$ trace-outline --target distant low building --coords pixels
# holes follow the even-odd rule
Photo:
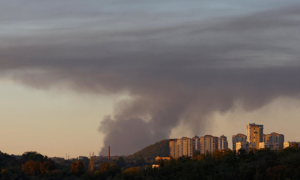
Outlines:
[[[110,156],[110,160],[115,160],[119,158],[121,156]]]
[[[48,158],[54,161],[55,162],[59,162],[65,160],[64,158],[58,157],[50,157],[52,158]]]
[[[268,148],[271,150],[279,150],[280,148],[280,147],[279,143],[269,142],[262,142],[260,143],[259,144],[259,149],[263,149]]]
[[[300,146],[299,147],[300,143],[297,142],[293,142],[287,141],[289,142],[284,142],[284,147],[282,148],[292,147],[294,143],[295,145],[297,143],[299,148]]]
[[[153,170],[155,168],[159,168],[160,166],[156,164],[153,164],[152,166]]]
[[[78,159],[81,160],[88,160],[89,158],[85,156],[79,156]]]
[[[237,142],[236,145],[236,152],[237,152],[241,149],[243,149],[247,151],[248,151],[249,147],[249,143],[247,142]]]
[[[161,160],[170,160],[170,157],[163,157],[157,156],[155,159],[156,161]]]
[[[249,151],[251,149],[256,148],[256,143],[242,142],[237,142],[236,145],[236,152],[237,152],[241,149],[246,149],[244,150]]]
[[[89,160],[90,159],[92,158],[97,159],[97,156],[93,155],[95,156],[90,156]]]

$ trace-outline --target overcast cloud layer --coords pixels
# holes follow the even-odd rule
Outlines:
[[[7,78],[31,87],[43,89],[54,88],[67,88],[72,91],[101,94],[127,94],[130,98],[116,104],[114,114],[106,116],[100,123],[99,131],[105,134],[105,148],[109,145],[114,148],[114,154],[130,154],[152,143],[169,137],[171,130],[184,120],[196,134],[209,124],[209,115],[216,111],[225,112],[233,108],[238,101],[248,111],[260,108],[278,97],[299,97],[300,89],[300,56],[299,52],[300,42],[300,4],[290,1],[284,4],[280,1],[255,1],[245,4],[238,1],[230,1],[226,4],[222,1],[206,1],[195,3],[171,1],[162,3],[158,1],[145,2],[131,1],[88,2],[78,1],[36,1],[22,1],[0,1],[0,19],[3,23],[0,27],[0,78]],[[17,10],[21,3],[23,8]]]

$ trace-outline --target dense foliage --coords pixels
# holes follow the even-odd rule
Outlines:
[[[170,162],[166,162],[164,166],[157,169],[148,168],[142,172],[142,179],[153,180],[175,179],[200,180],[274,180],[300,180],[300,149],[290,147],[278,152],[267,149],[257,150],[254,149],[248,152],[240,150],[237,154],[229,149],[222,152],[216,151],[211,155],[197,155],[196,158],[192,159],[188,157],[182,157],[176,160],[171,160]]]
[[[105,180],[109,179],[120,180],[208,180],[300,180],[300,150],[297,146],[278,151],[272,151],[268,149],[257,150],[253,149],[248,152],[241,150],[237,153],[228,149],[224,151],[216,151],[212,154],[205,155],[195,154],[193,158],[189,157],[182,157],[178,159],[172,159],[168,161],[159,160],[156,164],[160,166],[159,168],[153,168],[145,162],[140,162],[139,166],[133,166],[129,164],[121,157],[108,162],[99,162],[92,172],[87,167],[88,162],[83,162],[77,160],[73,162],[64,160],[59,163],[55,163],[47,158],[47,157],[35,152],[27,152],[18,158],[5,154],[0,154],[0,179],[7,180],[13,179],[26,180],[38,180],[36,179],[51,180],[61,179],[68,180]]]

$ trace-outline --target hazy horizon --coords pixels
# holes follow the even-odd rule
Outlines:
[[[27,151],[36,151],[50,157],[65,157],[66,152],[73,158],[80,156],[88,156],[90,152],[105,154],[109,145],[112,155],[129,155],[147,146],[163,139],[210,134],[214,136],[226,135],[231,149],[231,136],[240,133],[246,134],[246,124],[251,123],[264,124],[264,134],[277,132],[285,135],[285,141],[299,141],[300,134],[298,130],[300,113],[300,55],[298,51],[300,44],[300,4],[297,0],[286,1],[272,0],[244,2],[236,0],[218,1],[157,1],[114,0],[106,1],[66,1],[14,0],[10,1],[0,0],[0,119],[1,151],[11,154],[21,154]]]

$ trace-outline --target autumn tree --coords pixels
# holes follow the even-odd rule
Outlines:
[[[75,162],[77,163],[72,163],[71,166],[71,173],[77,176],[81,176],[84,172],[85,170],[83,162],[79,161]]]
[[[215,150],[214,149],[213,154],[214,159],[219,160],[223,159],[223,152],[219,150]]]
[[[109,163],[108,162],[100,164],[99,172],[107,177],[114,176],[118,173],[120,172],[120,168],[115,164],[113,163]]]
[[[40,162],[38,161],[28,160],[30,161],[26,161],[23,165],[22,163],[22,171],[27,175],[39,175],[41,173],[40,170]]]
[[[291,147],[293,148],[298,149],[298,143],[296,142],[294,143],[293,143]]]
[[[50,161],[46,161],[42,163],[40,163],[40,170],[41,174],[46,174],[50,172],[55,169],[55,165],[51,162]]]

